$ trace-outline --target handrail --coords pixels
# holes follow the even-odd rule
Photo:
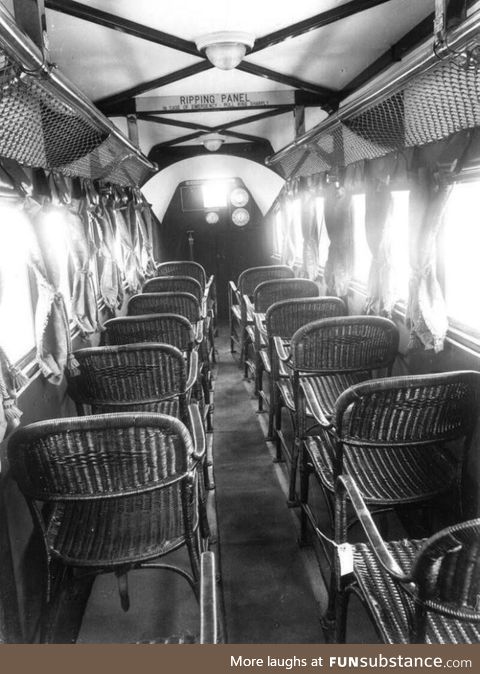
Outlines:
[[[329,131],[344,120],[361,113],[370,107],[373,103],[378,104],[401,88],[411,78],[430,69],[439,63],[439,57],[447,55],[449,50],[461,49],[480,32],[480,9],[477,9],[462,23],[448,32],[448,48],[440,47],[435,55],[433,48],[433,24],[432,28],[432,38],[404,59],[393,78],[388,72],[382,74],[353,94],[339,110],[265,160],[267,166],[277,163],[293,150],[307,144],[316,137]]]
[[[157,165],[152,162],[135,146],[128,140],[114,124],[97,109],[89,99],[58,70],[54,64],[46,62],[40,49],[35,44],[16,24],[13,17],[4,6],[0,3],[0,44],[3,50],[14,60],[19,63],[30,74],[34,73],[41,77],[42,83],[48,87],[52,93],[66,105],[88,119],[93,120],[103,130],[116,137],[128,151],[153,172],[158,170]]]

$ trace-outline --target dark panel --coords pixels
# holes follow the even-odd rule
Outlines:
[[[172,164],[185,159],[200,155],[212,156],[212,153],[208,151],[201,145],[170,147],[155,145],[150,151],[148,158],[157,164],[160,170]],[[273,149],[269,141],[264,142],[246,143],[230,143],[224,146],[217,154],[237,156],[259,163],[265,167],[265,159],[273,153]]]

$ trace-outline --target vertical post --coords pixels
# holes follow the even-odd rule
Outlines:
[[[128,137],[131,142],[137,147],[139,147],[139,140],[138,127],[137,116],[134,114],[127,115],[127,119]]]
[[[302,105],[295,105],[294,109],[295,138],[305,133],[305,107]]]
[[[46,22],[44,0],[13,0],[13,5],[15,20],[18,25],[41,50],[46,61],[48,58],[48,40],[46,26]]]

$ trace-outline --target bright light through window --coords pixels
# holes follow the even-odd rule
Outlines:
[[[478,259],[478,254],[480,249],[479,182],[472,182],[455,185],[449,198],[444,219],[445,230],[444,249],[445,281],[445,297],[449,316],[457,322],[480,331],[480,304],[476,298],[477,291],[480,286],[480,267]]]
[[[294,252],[295,260],[301,260],[303,257],[303,237],[302,232],[301,209],[301,199],[299,198],[292,201],[289,201],[287,207],[289,210],[289,222],[291,217],[292,221],[293,225],[292,230]]]
[[[401,299],[406,300],[408,296],[409,276],[409,191],[391,191],[393,204],[391,228],[391,249],[394,285],[395,295],[396,299]]]
[[[54,209],[44,215],[44,224],[53,254],[59,266],[60,276],[60,290],[64,297],[68,315],[71,316],[71,296],[68,269],[68,253],[67,234],[65,216],[61,209]]]
[[[274,222],[274,243],[275,253],[280,256],[283,250],[284,234],[283,225],[284,227],[283,218],[283,212],[279,209],[276,214]]]
[[[0,344],[12,362],[15,362],[28,353],[34,346],[34,324],[27,264],[29,248],[29,226],[24,214],[12,205],[0,205]]]
[[[367,283],[372,258],[370,249],[367,243],[365,225],[365,194],[358,194],[352,196],[353,224],[354,248],[354,264],[353,275],[354,279],[363,283]]]
[[[326,228],[324,216],[324,197],[317,197],[315,201],[316,208],[317,224],[319,232],[319,266],[323,268],[325,267],[327,261],[330,242]]]
[[[225,181],[217,180],[213,180],[204,183],[202,186],[204,208],[221,208],[227,206],[227,199],[228,187]]]

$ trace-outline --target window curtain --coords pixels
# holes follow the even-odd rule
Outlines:
[[[410,329],[410,348],[433,349],[436,353],[442,350],[448,327],[447,309],[441,288],[437,278],[436,269],[437,239],[441,227],[443,215],[453,184],[452,178],[460,169],[466,156],[472,135],[470,131],[466,131],[434,144],[416,149],[413,156],[410,177],[410,206],[409,211],[410,233],[410,283],[407,313],[407,324]]]
[[[436,244],[444,209],[452,186],[447,184],[444,176],[431,170],[427,167],[422,167],[417,170],[411,185],[410,200],[410,256],[411,268],[407,322],[410,329],[410,341],[409,348],[423,347],[438,352],[442,350],[448,327],[446,306],[436,273]]]
[[[134,197],[133,202],[135,210],[135,215],[138,223],[139,239],[139,253],[141,268],[145,278],[154,276],[156,272],[156,265],[153,253],[153,227],[151,207],[144,198],[139,189],[134,191]]]
[[[4,351],[0,347],[0,443],[7,433],[12,430],[19,424],[19,420],[22,414],[16,403],[16,392],[28,381],[20,371],[10,363]]]
[[[353,267],[353,225],[351,195],[345,188],[336,183],[329,183],[324,189],[324,215],[325,223],[330,242],[325,271],[326,294],[341,297],[347,295]]]
[[[315,176],[310,176],[305,182],[302,192],[302,226],[303,248],[303,276],[314,281],[318,277],[319,265],[320,223],[318,222],[316,201],[319,187],[319,175]]]
[[[126,192],[115,188],[112,206],[116,233],[123,252],[123,271],[127,286],[128,292],[133,293],[139,292],[141,289],[143,278],[141,270],[141,266],[137,257],[136,248],[137,230],[136,217],[132,217],[131,200]]]
[[[101,260],[101,270],[99,282],[101,298],[108,310],[112,313],[122,305],[124,296],[121,271],[117,257],[113,214],[109,206],[109,198],[105,195],[100,196],[91,185],[87,186],[88,206],[93,227],[99,242],[98,248]]]
[[[98,313],[95,288],[93,278],[93,267],[95,263],[96,247],[94,241],[92,216],[84,193],[81,198],[73,198],[72,181],[60,175],[56,175],[53,180],[59,202],[65,206],[65,219],[68,235],[69,250],[74,270],[71,306],[73,318],[82,336],[86,336],[98,330]]]
[[[38,363],[41,371],[50,382],[57,385],[62,382],[65,366],[73,375],[77,372],[78,364],[72,353],[69,322],[64,296],[60,290],[60,270],[58,261],[50,244],[52,234],[48,220],[49,212],[52,207],[50,200],[45,195],[35,199],[27,196],[25,207],[31,226],[31,247],[29,264],[35,274],[38,296],[35,312],[35,337]]]
[[[284,232],[283,247],[281,258],[281,263],[286,265],[293,266],[295,259],[295,220],[294,215],[293,202],[297,196],[298,190],[297,181],[291,181],[286,184],[285,189],[284,196],[282,200],[281,211],[283,215]]]
[[[393,158],[383,158],[366,163],[365,168],[365,220],[366,238],[372,257],[367,285],[367,297],[364,309],[365,314],[381,315],[390,316],[396,301],[392,265],[392,247],[391,232],[393,208],[393,202],[390,184],[395,161]]]

